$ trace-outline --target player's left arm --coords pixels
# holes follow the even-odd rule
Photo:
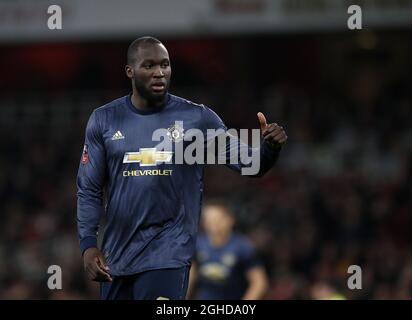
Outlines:
[[[268,288],[268,280],[265,269],[264,270],[263,266],[258,265],[251,268],[246,271],[246,277],[248,282],[248,286],[246,291],[241,300],[258,300],[263,298]]]
[[[244,267],[245,276],[248,283],[248,286],[241,300],[257,300],[262,299],[265,295],[267,291],[269,286],[269,282],[265,268],[254,246],[248,241],[243,243],[240,256]]]

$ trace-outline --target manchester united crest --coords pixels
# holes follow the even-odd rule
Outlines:
[[[173,125],[166,130],[168,131],[167,135],[171,140],[175,142],[179,142],[183,140],[184,134],[184,128],[177,124],[175,124]]]

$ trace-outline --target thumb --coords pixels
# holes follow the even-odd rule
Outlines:
[[[98,262],[102,268],[106,270],[106,271],[110,269],[109,268],[106,263],[104,256],[101,254],[99,254],[97,258],[98,260]]]
[[[262,112],[258,112],[257,114],[260,125],[262,131],[266,128],[267,124],[266,118],[265,117],[263,113]]]

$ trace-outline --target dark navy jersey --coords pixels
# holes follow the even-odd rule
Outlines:
[[[89,247],[97,247],[97,233],[101,216],[104,212],[106,223],[101,248],[112,275],[127,275],[149,270],[165,268],[175,268],[189,265],[195,249],[195,241],[200,213],[203,187],[203,164],[174,164],[174,149],[164,151],[156,149],[160,141],[152,141],[152,133],[159,128],[167,129],[173,139],[178,141],[184,131],[195,127],[205,133],[207,129],[220,129],[227,130],[221,119],[210,109],[173,95],[168,94],[164,105],[150,112],[141,112],[132,105],[130,95],[115,100],[93,111],[87,124],[84,147],[80,163],[77,180],[78,191],[77,218],[80,246],[82,253]],[[260,170],[258,175],[264,174],[276,161],[278,154],[264,142],[260,149]],[[227,165],[234,170],[240,171],[243,165]],[[176,121],[182,123],[183,128],[176,129],[174,125]]]
[[[195,259],[198,267],[198,278],[196,284],[196,299],[209,300],[237,300],[241,299],[245,292],[248,285],[246,274],[252,267],[261,266],[261,264],[252,245],[246,238],[234,233],[231,236],[227,243],[220,247],[213,247],[206,235],[199,236],[197,242],[197,247]]]

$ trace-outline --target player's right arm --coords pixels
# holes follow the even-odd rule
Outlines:
[[[97,113],[94,111],[90,117],[86,129],[85,138],[85,142],[77,177],[77,225],[81,252],[83,256],[85,270],[88,274],[91,280],[98,281],[111,281],[107,266],[101,252],[97,248],[97,233],[101,214],[103,211],[103,191],[105,182],[106,164],[105,159],[106,157],[104,144]]]

